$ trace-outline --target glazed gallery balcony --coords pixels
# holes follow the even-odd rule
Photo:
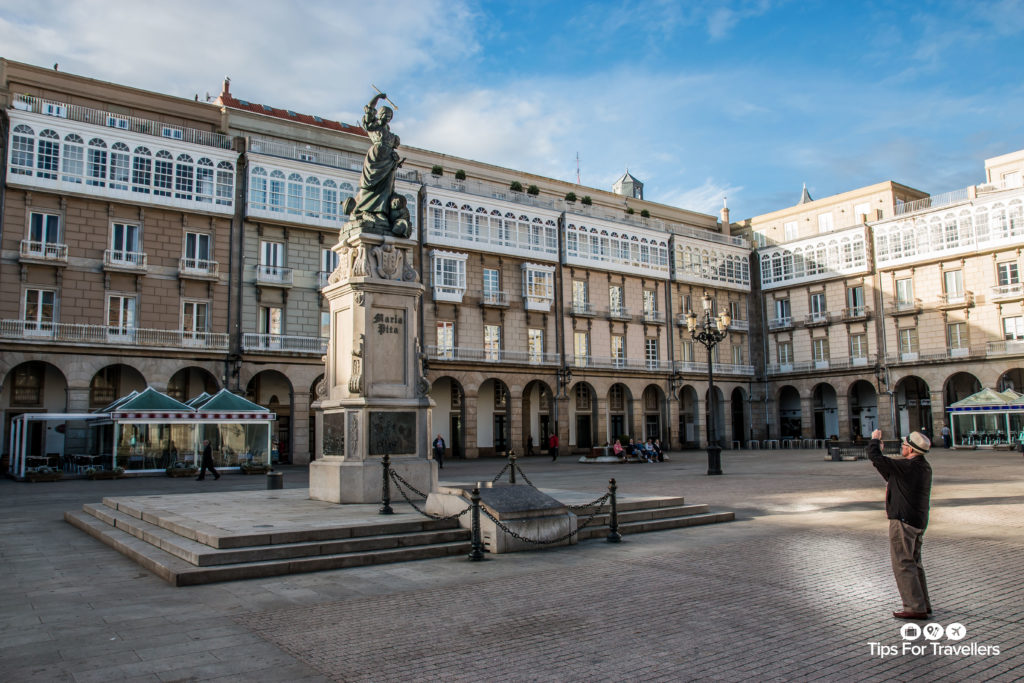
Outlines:
[[[183,349],[220,351],[228,349],[228,335],[223,333],[195,332],[180,330],[163,330],[116,326],[58,323],[41,321],[1,320],[0,325],[0,339],[17,342],[143,348]]]

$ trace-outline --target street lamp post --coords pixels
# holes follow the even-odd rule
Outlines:
[[[703,320],[699,321],[696,313],[690,311],[687,316],[687,326],[692,338],[707,349],[708,357],[708,389],[706,405],[706,423],[708,466],[707,475],[721,475],[721,448],[716,437],[712,406],[714,389],[712,351],[727,335],[732,316],[725,309],[717,319],[713,319],[711,313],[712,298],[705,292],[703,298]]]

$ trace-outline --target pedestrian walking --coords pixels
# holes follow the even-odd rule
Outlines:
[[[549,438],[549,453],[551,454],[553,462],[557,460],[559,453],[559,441],[556,433],[552,433]]]
[[[201,458],[201,466],[199,474],[196,480],[201,481],[205,479],[205,474],[208,469],[214,476],[216,481],[220,479],[220,475],[214,467],[212,455],[212,448],[208,439],[203,439],[203,448]]]
[[[932,475],[932,469],[925,457],[931,446],[929,438],[917,430],[902,439],[900,458],[890,458],[882,454],[882,431],[875,429],[866,452],[872,463],[886,481],[886,511],[889,522],[889,533],[891,564],[903,605],[902,609],[892,613],[896,619],[927,620],[932,612],[921,555],[923,537],[928,521]]]
[[[951,437],[951,431],[948,423],[944,423],[940,433],[943,440],[943,444],[946,449],[950,448],[952,444]]]
[[[526,456],[534,456],[534,442],[532,434],[528,436],[526,444]]]
[[[433,449],[434,458],[438,463],[439,469],[443,469],[443,465],[446,446],[445,442],[440,433],[438,433],[437,436],[432,445]]]

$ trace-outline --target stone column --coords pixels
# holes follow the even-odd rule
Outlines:
[[[613,443],[619,435],[609,435],[608,402],[607,397],[596,398],[597,406],[597,423],[596,427],[597,439],[596,447],[602,445],[605,439],[609,439],[609,443]]]
[[[804,438],[810,438],[815,436],[814,429],[814,417],[812,399],[810,396],[800,396],[801,416],[801,436]],[[829,435],[825,433],[824,438],[827,438]],[[780,425],[780,438],[782,438]]]
[[[291,417],[292,423],[292,463],[302,465],[307,464],[311,461],[311,457],[308,428],[309,420],[309,396],[307,392],[295,391],[292,395],[292,413]],[[304,429],[299,429],[297,425],[302,425]]]
[[[523,425],[523,400],[521,395],[517,398],[513,398],[510,390],[509,403],[506,410],[506,415],[509,422],[509,437],[508,448],[514,450],[518,456],[524,455],[525,431],[529,429],[529,425]]]
[[[936,439],[936,435],[940,435],[945,419],[943,390],[930,390],[930,399],[931,403],[930,408],[931,423],[927,425],[928,429],[928,434],[934,443]],[[941,435],[938,439],[941,441]]]
[[[877,393],[878,428],[882,430],[884,438],[894,439],[896,433],[895,426],[893,422],[892,401],[892,396],[886,392]]]
[[[708,444],[707,437],[708,436],[706,427],[707,419],[707,401],[699,395],[696,402],[697,408],[697,415],[695,416],[694,427],[697,437],[698,448],[706,448]]]
[[[848,392],[844,395],[840,396],[837,391],[837,408],[838,436],[840,441],[851,441],[853,438],[850,428],[850,419],[849,396]]]
[[[633,398],[629,403],[629,432],[636,442],[640,443],[643,439],[645,418],[642,399],[638,398]]]
[[[478,441],[478,429],[477,422],[478,418],[477,403],[477,396],[464,395],[464,424],[463,426],[464,438],[463,450],[467,459],[475,459],[480,457]]]

